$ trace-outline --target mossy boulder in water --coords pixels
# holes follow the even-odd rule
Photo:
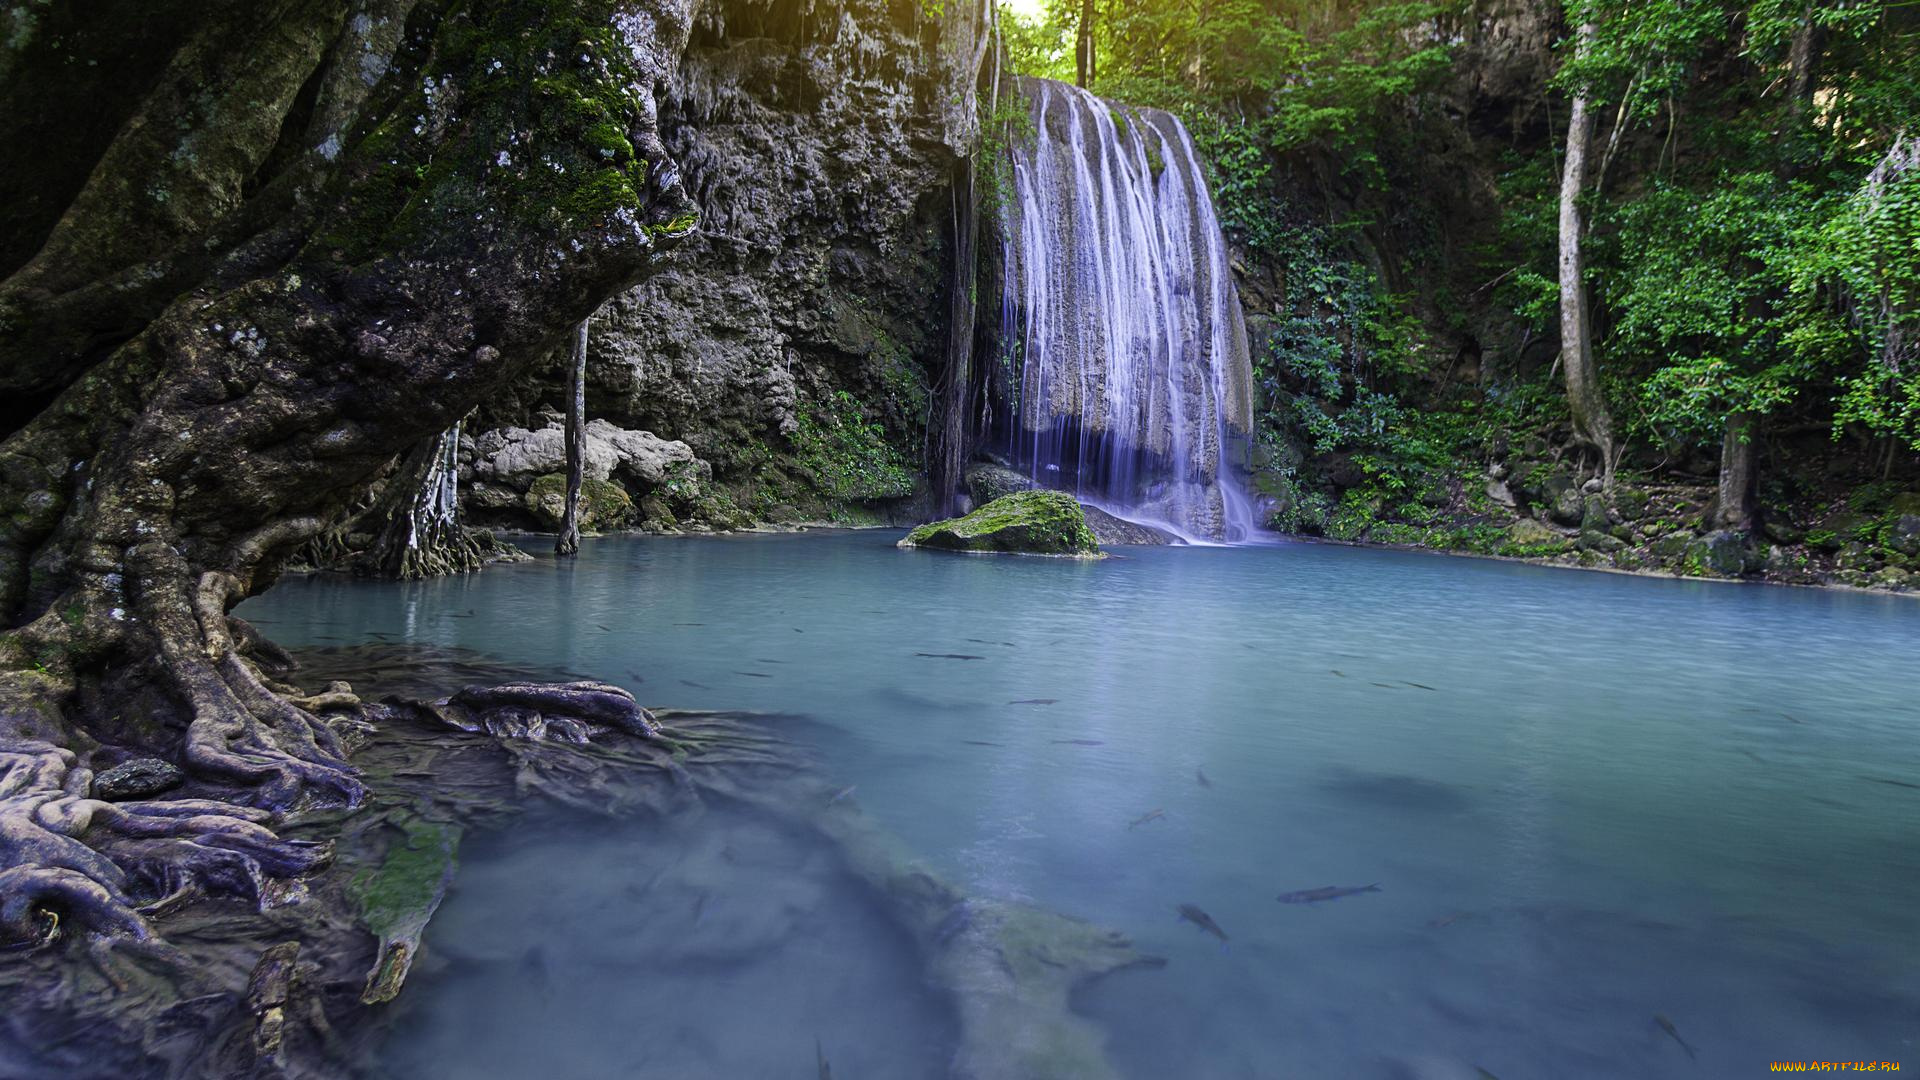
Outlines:
[[[1068,494],[1035,489],[1003,496],[962,517],[919,526],[900,542],[901,547],[925,547],[959,551],[1100,557],[1098,544],[1079,503]]]

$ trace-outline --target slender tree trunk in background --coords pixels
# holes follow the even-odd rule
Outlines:
[[[1572,98],[1559,203],[1559,269],[1562,357],[1575,438],[1600,454],[1603,480],[1611,484],[1615,452],[1611,420],[1599,382],[1584,282],[1581,217],[1578,201],[1584,182],[1593,126],[1588,96],[1583,89]],[[1579,57],[1595,36],[1594,25],[1586,22],[1579,29],[1574,56]]]
[[[567,389],[567,414],[565,424],[566,494],[562,521],[555,548],[557,556],[571,556],[577,554],[580,541],[580,501],[584,475],[585,447],[584,443],[585,409],[584,392],[589,320],[582,320],[575,329]]]
[[[1730,530],[1752,534],[1758,532],[1761,524],[1757,493],[1757,457],[1759,418],[1755,413],[1742,411],[1733,413],[1728,417],[1723,437],[1714,520],[1711,524],[1715,529]]]
[[[1094,27],[1095,17],[1094,0],[1082,0],[1076,35],[1076,84],[1082,88],[1090,88],[1096,74],[1094,48]]]
[[[1710,524],[1713,528],[1757,535],[1762,524],[1758,493],[1757,450],[1763,416],[1746,409],[1729,413],[1724,429],[1713,519]],[[1790,180],[1798,170],[1799,137],[1810,109],[1814,85],[1815,65],[1819,44],[1811,3],[1807,3],[1789,47],[1786,109],[1777,143],[1779,154],[1775,172],[1783,180]],[[1770,297],[1757,297],[1748,305],[1747,316],[1754,325],[1762,325],[1768,317],[1770,304],[1784,299],[1777,294]],[[1758,275],[1762,268],[1753,260],[1747,271]],[[1763,341],[1753,343],[1755,348],[1769,348]]]

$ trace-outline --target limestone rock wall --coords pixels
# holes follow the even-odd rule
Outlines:
[[[720,0],[699,10],[689,48],[661,108],[662,129],[685,186],[703,212],[700,230],[651,281],[611,302],[591,324],[587,415],[685,447],[710,483],[755,520],[880,520],[906,513],[921,463],[929,388],[942,363],[952,175],[958,160],[945,111],[953,87],[968,83],[948,39],[972,28],[916,3]],[[542,442],[539,410],[557,404],[563,369],[556,363],[539,381],[496,405],[484,426],[530,430]],[[502,432],[506,443],[526,445],[529,437]]]

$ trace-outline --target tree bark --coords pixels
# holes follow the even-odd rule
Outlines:
[[[1563,369],[1576,440],[1600,454],[1602,477],[1610,485],[1615,461],[1615,448],[1611,419],[1600,384],[1593,349],[1588,300],[1585,288],[1581,214],[1578,202],[1584,183],[1593,129],[1588,94],[1583,90],[1574,92],[1568,124],[1564,166],[1559,198],[1559,301]],[[1579,28],[1574,49],[1576,59],[1589,47],[1597,30],[1587,22]]]
[[[1757,493],[1757,451],[1759,416],[1750,412],[1735,412],[1728,417],[1723,436],[1713,528],[1757,535],[1761,525]]]
[[[630,285],[698,222],[657,130],[655,98],[686,44],[688,14],[665,0],[579,0],[533,5],[510,0],[213,0],[180,8],[180,43],[158,82],[118,87],[138,99],[98,105],[134,117],[74,175],[78,186],[39,193],[64,205],[37,253],[0,280],[0,369],[12,411],[0,417],[0,915],[0,944],[44,936],[50,926],[138,938],[148,934],[141,910],[196,891],[247,892],[264,905],[285,897],[278,881],[313,867],[324,853],[273,835],[275,815],[308,803],[356,804],[363,791],[331,721],[300,703],[228,609],[271,583],[284,559],[335,519],[426,432],[444,429],[554,346],[605,298]],[[91,762],[101,748],[166,757],[185,768],[202,799],[108,804],[90,798]],[[28,37],[0,71],[0,107],[85,60],[111,69],[124,55],[74,56],[69,42]],[[103,22],[138,17],[145,0],[101,0],[88,15]],[[7,178],[35,165],[31,147],[0,162]],[[137,50],[137,33],[97,38]]]
[[[1076,30],[1075,56],[1076,60],[1076,85],[1084,89],[1090,89],[1097,75],[1096,68],[1094,29],[1096,15],[1094,0],[1082,0]]]
[[[576,555],[580,544],[580,504],[584,475],[585,449],[585,387],[589,320],[583,319],[576,328],[573,338],[567,385],[567,411],[564,430],[564,447],[566,466],[566,492],[562,520],[555,546],[556,555],[564,557]]]

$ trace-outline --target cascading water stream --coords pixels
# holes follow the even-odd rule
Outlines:
[[[1245,326],[1220,229],[1192,141],[1180,121],[1166,112],[1112,105],[1084,90],[1051,80],[1021,79],[1021,89],[1032,104],[1034,139],[1012,149],[1013,192],[1003,229],[1002,348],[1017,358],[1018,381],[1011,388],[1005,441],[1015,462],[1045,486],[1063,488],[1125,517],[1159,523],[1190,539],[1238,542],[1255,534],[1254,509],[1229,466],[1251,427],[1251,375]]]

